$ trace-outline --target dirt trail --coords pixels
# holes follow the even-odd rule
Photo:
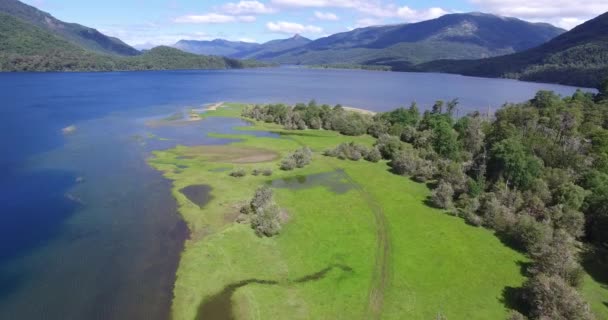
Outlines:
[[[365,200],[372,211],[374,215],[376,227],[376,235],[377,246],[374,269],[368,296],[368,303],[365,315],[365,319],[380,319],[382,314],[385,289],[388,285],[390,274],[390,262],[391,246],[388,228],[388,224],[383,209],[373,196],[347,174],[345,173],[347,179]]]
[[[352,186],[365,200],[374,215],[377,237],[376,235],[377,247],[375,261],[372,278],[368,295],[368,303],[365,314],[364,319],[380,319],[382,314],[384,301],[384,293],[390,279],[390,266],[391,244],[389,233],[387,220],[383,209],[376,199],[359,184],[349,175],[343,170],[344,176]],[[300,141],[291,137],[292,140],[302,146],[307,146]],[[336,166],[331,166],[336,170],[343,169]]]

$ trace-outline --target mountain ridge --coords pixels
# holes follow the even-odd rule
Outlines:
[[[539,46],[521,52],[503,56],[479,60],[459,60],[455,61],[439,60],[422,64],[408,71],[425,71],[455,73],[472,76],[503,77],[532,81],[542,81],[591,87],[598,87],[608,74],[608,12],[607,12],[578,26],[567,32]]]

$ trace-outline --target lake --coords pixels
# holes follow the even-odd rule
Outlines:
[[[209,132],[231,133],[233,127],[246,124],[238,119],[210,119],[182,126],[150,126],[146,123],[187,109],[218,101],[263,102],[306,102],[315,98],[319,103],[342,104],[383,112],[416,101],[422,109],[427,108],[437,100],[460,99],[460,111],[496,109],[506,102],[519,102],[529,99],[539,90],[552,90],[564,95],[573,93],[577,88],[556,85],[519,82],[510,80],[473,78],[454,75],[290,68],[273,68],[254,70],[91,73],[36,73],[0,74],[0,164],[4,171],[0,181],[0,319],[168,319],[174,275],[183,243],[189,232],[177,214],[176,205],[170,193],[170,183],[144,162],[152,150],[168,148],[178,145],[223,144],[230,141],[206,137]]]

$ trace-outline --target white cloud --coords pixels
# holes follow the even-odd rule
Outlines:
[[[140,26],[136,25],[137,26],[110,26],[106,28],[100,28],[99,30],[105,34],[116,37],[133,46],[138,49],[149,49],[161,45],[173,45],[178,41],[183,39],[194,40],[210,40],[214,37],[206,33],[202,32],[196,32],[188,33],[176,32],[164,34],[158,34],[158,27],[152,27],[148,28],[144,25]]]
[[[207,24],[218,24],[236,22],[256,22],[256,16],[240,16],[228,15],[213,13],[208,14],[200,15],[188,15],[177,17],[173,22],[180,23]]]
[[[406,6],[400,7],[397,11],[397,16],[402,19],[408,22],[417,22],[427,20],[434,19],[449,13],[449,12],[441,8],[435,7],[422,10],[415,10]]]
[[[276,12],[276,9],[266,6],[265,4],[258,1],[241,1],[237,3],[228,3],[222,6],[221,9],[224,12],[233,15],[240,15],[263,14],[268,14]]]
[[[339,18],[336,14],[329,12],[327,12],[315,11],[315,17],[320,20],[332,21],[336,21],[340,19]]]
[[[268,30],[278,33],[294,34],[307,33],[320,33],[324,30],[319,27],[311,25],[304,25],[297,23],[280,21],[278,22],[268,22],[266,26]]]
[[[238,41],[250,43],[256,43],[257,41],[255,39],[251,38],[239,38]]]
[[[394,16],[394,12],[397,6],[393,5],[384,5],[383,1],[377,0],[272,0],[272,3],[279,6],[290,7],[313,7],[322,8],[326,7],[345,8],[355,9],[363,13],[379,17],[387,17]]]
[[[583,1],[561,0],[468,0],[478,6],[480,10],[500,15],[520,18],[531,21],[545,22],[549,22],[567,29],[574,27],[574,26],[608,11],[608,0],[589,0]]]
[[[361,28],[371,26],[381,25],[382,24],[382,20],[374,18],[363,18],[358,20],[357,20],[354,28],[350,28],[348,29]]]

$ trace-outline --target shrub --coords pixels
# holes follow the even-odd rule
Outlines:
[[[417,171],[422,161],[414,152],[400,151],[393,156],[390,164],[392,168],[394,173],[401,175],[414,175]]]
[[[451,185],[444,181],[440,181],[436,189],[432,191],[431,200],[432,203],[439,208],[447,209],[451,209],[453,206],[453,201],[454,191]]]
[[[540,243],[535,245],[530,255],[534,258],[533,271],[537,273],[542,273],[551,276],[558,276],[566,280],[571,286],[578,286],[582,279],[579,277],[582,275],[578,261],[575,239],[563,230],[558,229],[554,233],[552,239],[547,243]]]
[[[292,154],[288,155],[282,162],[280,168],[283,170],[288,171],[292,170],[296,168],[303,168],[311,162],[312,158],[312,151],[308,147],[304,147],[297,150]]]
[[[589,320],[593,319],[589,307],[584,301],[576,290],[568,285],[564,280],[556,276],[548,276],[542,273],[536,275],[527,281],[524,287],[529,297],[529,301],[531,305],[531,312],[532,316],[538,319],[565,320],[577,319],[578,320]]]
[[[303,147],[303,148],[296,150],[292,155],[298,168],[302,168],[309,164],[312,160],[312,153],[311,149],[307,147]]]
[[[266,168],[267,169],[263,169],[262,174],[265,176],[271,176],[273,173],[272,169]]]
[[[254,196],[250,202],[250,206],[253,210],[254,211],[261,209],[269,205],[272,201],[273,196],[273,192],[272,189],[267,186],[263,186],[259,188],[255,192]]]
[[[241,168],[240,168],[233,170],[229,175],[233,177],[242,177],[246,176],[246,172],[245,169]]]
[[[540,246],[549,242],[552,237],[552,228],[549,224],[536,221],[533,217],[523,215],[518,219],[516,223],[510,231],[511,238],[517,242],[521,247],[526,248],[529,252],[533,250],[535,246]]]
[[[295,169],[296,167],[296,161],[291,155],[287,157],[281,162],[280,169],[286,171],[290,171]]]
[[[373,163],[379,162],[382,158],[382,156],[378,148],[374,147],[370,149],[365,156],[365,160],[369,161],[370,162],[375,162]]]
[[[255,168],[252,172],[252,175],[257,176],[261,174],[262,172],[261,170],[256,168],[256,170]]]
[[[404,145],[398,137],[391,136],[387,134],[382,134],[375,143],[375,147],[377,147],[381,154],[383,158],[388,159],[392,159],[394,155],[395,155],[400,151],[404,150]]]
[[[278,234],[281,229],[281,225],[279,219],[280,210],[276,204],[271,205],[256,211],[256,214],[252,216],[251,221],[251,226],[256,232],[259,236],[264,236],[271,237]]]
[[[265,236],[270,237],[279,233],[281,229],[280,216],[280,209],[273,200],[273,191],[267,186],[263,186],[257,189],[252,199],[248,205],[241,208],[239,217],[236,219],[241,223],[249,222],[251,226],[259,236]]]

